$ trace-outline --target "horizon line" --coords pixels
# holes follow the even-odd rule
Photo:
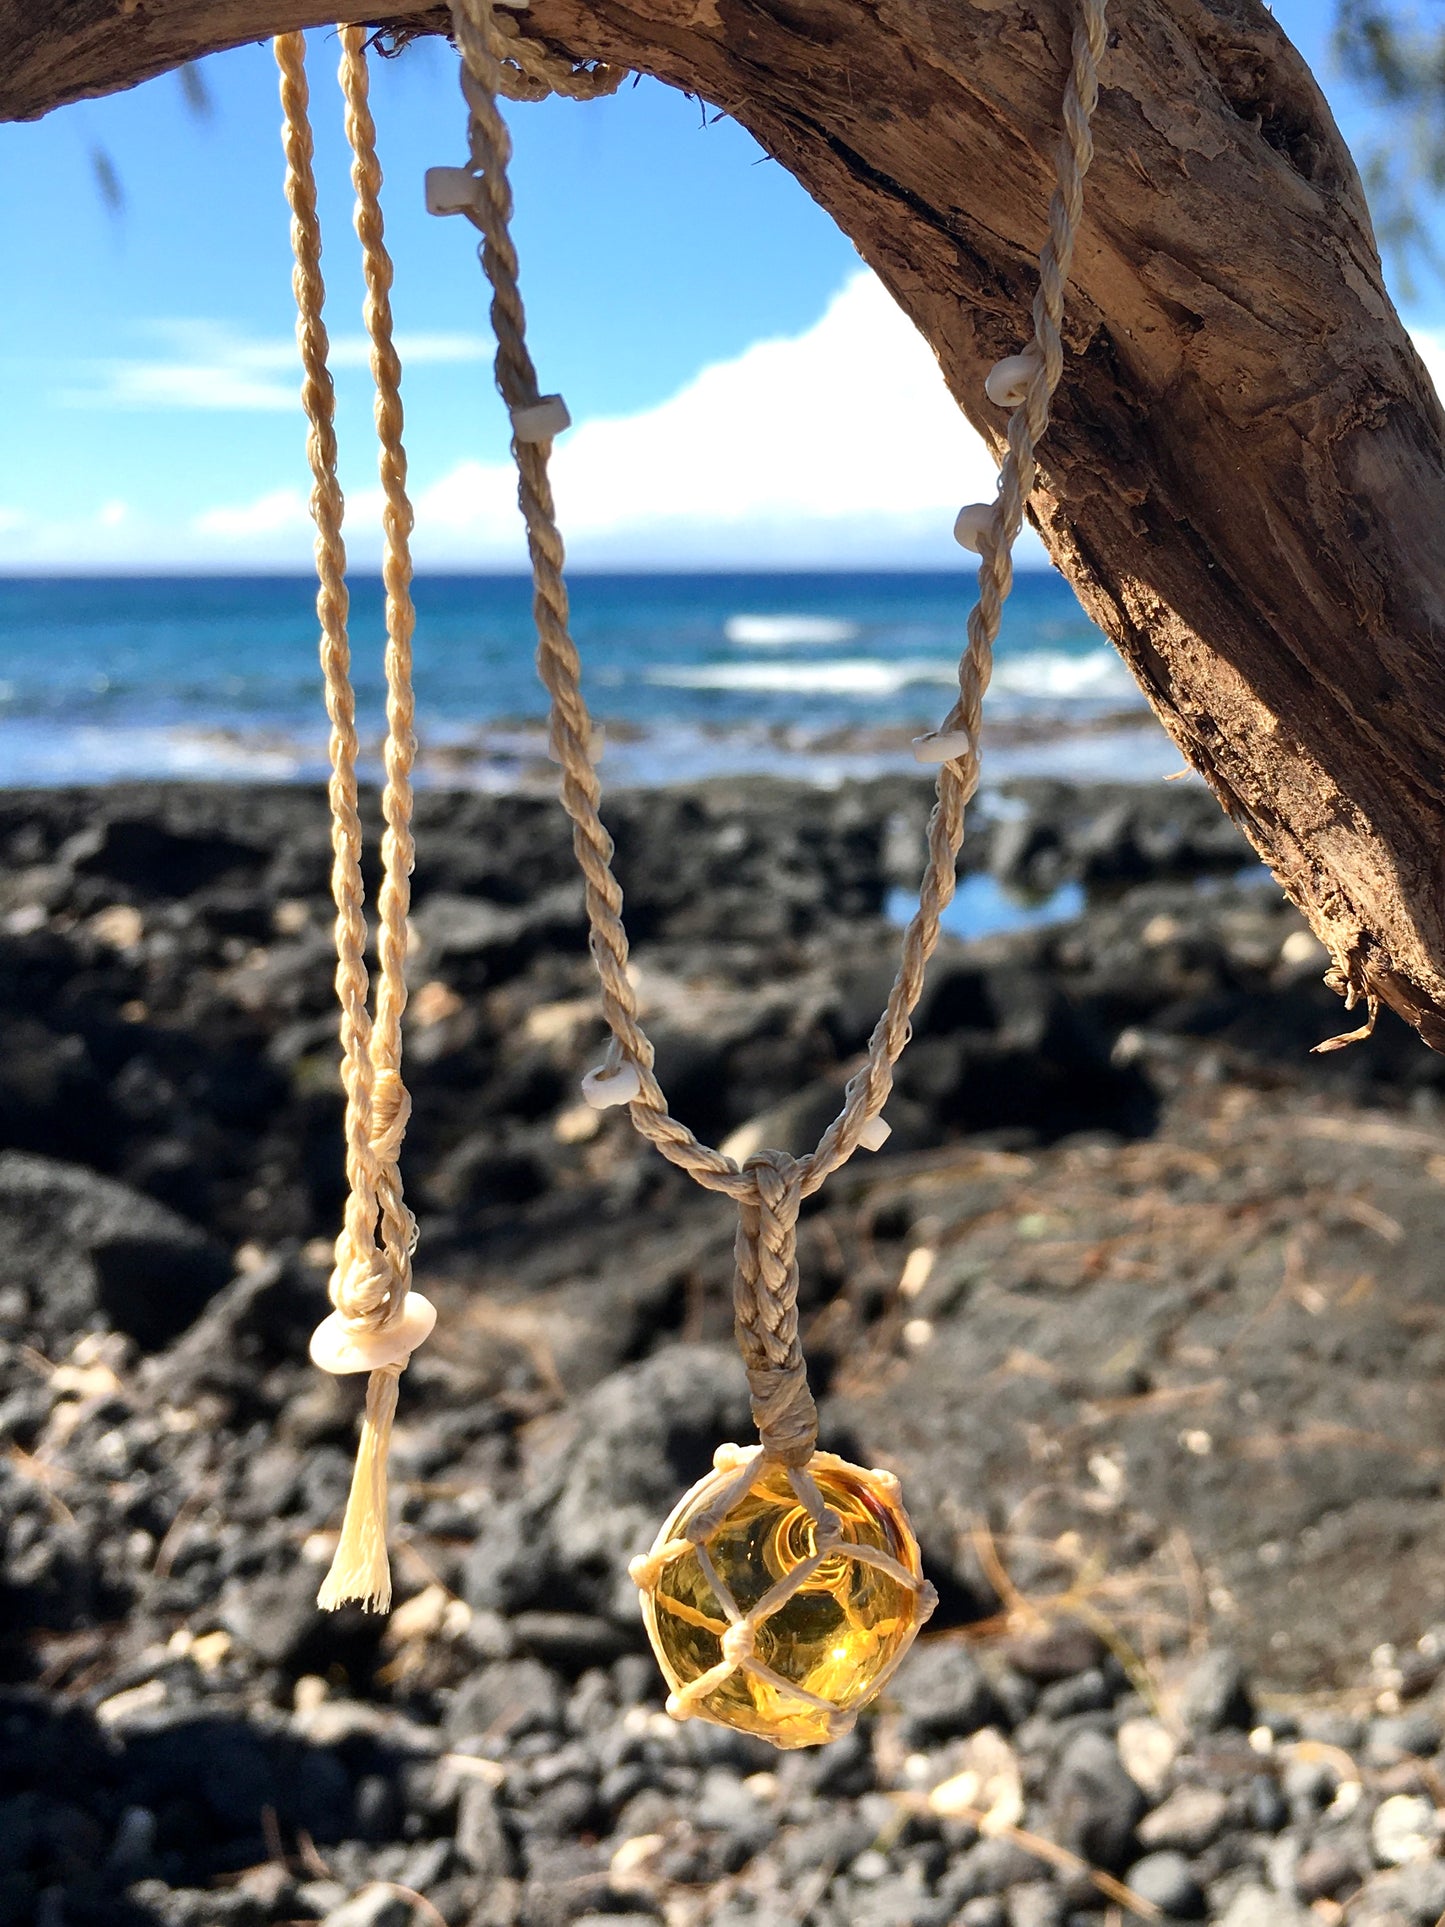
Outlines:
[[[581,564],[566,569],[567,580],[596,579],[620,580],[674,578],[929,576],[965,580],[976,571],[966,563],[881,563],[869,565],[803,565],[792,567],[769,564],[681,565],[598,567]],[[43,583],[121,581],[285,581],[312,582],[316,572],[296,565],[246,568],[191,568],[163,566],[120,568],[9,568],[0,562],[0,584],[11,582]],[[441,565],[414,568],[411,579],[491,580],[530,583],[533,575],[525,568]],[[1014,575],[1060,575],[1056,566],[1047,558],[1037,563],[1015,562]],[[364,576],[380,578],[381,564],[348,565],[347,577]]]

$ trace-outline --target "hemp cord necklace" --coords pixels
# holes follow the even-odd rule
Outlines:
[[[905,932],[897,977],[839,1113],[808,1156],[765,1150],[737,1164],[669,1114],[627,971],[628,945],[595,764],[600,740],[583,698],[548,470],[552,440],[570,424],[561,396],[541,394],[526,342],[508,179],[511,142],[497,99],[594,98],[617,89],[623,69],[553,56],[486,0],[454,0],[452,19],[468,113],[468,165],[427,170],[429,211],[463,215],[479,229],[497,342],[496,383],[509,410],[533,575],[539,673],[550,695],[550,744],[584,882],[590,944],[612,1041],[582,1092],[597,1109],[626,1104],[634,1127],[674,1164],[739,1206],[733,1310],[760,1444],[719,1447],[712,1472],[683,1496],[649,1553],[631,1562],[649,1635],[669,1685],[668,1711],[746,1728],[789,1748],[839,1736],[891,1675],[935,1603],[895,1478],[816,1451],[817,1421],[798,1332],[796,1229],[800,1205],[861,1146],[877,1150],[889,1134],[881,1115],[953,889],[966,805],[978,787],[981,706],[1051,400],[1062,376],[1064,291],[1081,220],[1107,0],[1078,0],[1031,343],[989,372],[986,394],[1010,412],[996,498],[960,511],[954,534],[982,557],[956,702],[941,726],[915,741],[917,759],[940,766],[918,907]],[[409,1284],[414,1225],[403,1201],[397,1160],[410,1104],[400,1077],[412,753],[410,533],[398,388],[362,30],[342,27],[342,76],[363,253],[385,500],[388,718],[377,1011],[369,1020],[341,518],[301,35],[278,38],[313,493],[324,672],[331,725],[333,838],[349,1199],[330,1286],[334,1310],[313,1339],[312,1358],[328,1371],[370,1371],[362,1441],[340,1541],[320,1602],[388,1604],[385,1456],[400,1372],[436,1316]]]

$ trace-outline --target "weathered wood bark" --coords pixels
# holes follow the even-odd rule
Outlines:
[[[1445,417],[1386,295],[1357,175],[1315,83],[1258,0],[1132,0],[1117,7],[1097,125],[1098,151],[1071,299],[1071,357],[1033,507],[1052,554],[1138,677],[1161,719],[1330,946],[1342,985],[1392,1004],[1437,1050],[1445,1047]],[[743,122],[848,232],[928,338],[969,418],[996,439],[1001,419],[981,396],[984,369],[1026,333],[1070,28],[1063,0],[566,0],[534,0],[526,21],[556,47],[625,64],[701,94]],[[0,116],[20,117],[127,84],[199,53],[335,14],[314,0],[0,0]]]

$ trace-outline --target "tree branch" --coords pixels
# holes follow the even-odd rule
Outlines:
[[[1385,292],[1358,176],[1313,79],[1258,0],[1136,0],[1117,9],[1096,128],[1098,152],[1074,274],[1068,366],[1033,506],[1052,555],[1133,669],[1161,720],[1330,947],[1342,986],[1391,1005],[1445,1050],[1445,416]],[[559,48],[624,64],[700,94],[741,121],[841,224],[929,339],[965,412],[997,445],[1003,420],[981,395],[985,369],[1027,334],[1071,17],[1060,0],[531,0],[526,28]],[[0,0],[0,116],[17,118],[130,83],[203,52],[330,16],[301,0]]]

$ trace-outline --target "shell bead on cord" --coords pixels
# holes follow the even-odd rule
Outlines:
[[[319,1324],[310,1341],[310,1359],[320,1369],[337,1376],[372,1371],[389,1365],[402,1364],[431,1335],[437,1320],[436,1309],[420,1292],[409,1291],[398,1319],[382,1328],[363,1326],[345,1318],[341,1311],[333,1311]]]
[[[426,211],[431,215],[442,216],[471,213],[475,208],[481,183],[467,167],[436,166],[426,169],[424,186]]]
[[[1011,409],[1021,405],[1026,397],[1029,385],[1042,366],[1042,358],[1036,349],[1030,348],[1021,353],[1003,358],[993,366],[985,380],[984,387],[987,398],[996,405]]]
[[[922,765],[939,766],[966,757],[973,747],[968,732],[958,729],[942,729],[928,732],[912,740],[914,759]]]
[[[561,394],[553,394],[539,398],[537,403],[512,410],[511,417],[514,436],[520,443],[539,443],[553,440],[571,425],[571,417]]]
[[[633,1561],[629,1570],[640,1590],[645,1627],[670,1688],[667,1709],[678,1720],[695,1717],[756,1734],[785,1750],[840,1737],[896,1669],[937,1600],[922,1574],[919,1550],[894,1477],[815,1451],[805,1468],[792,1471],[758,1449],[719,1447],[712,1472],[686,1494],[663,1527],[652,1552]]]
[[[625,1062],[615,1068],[603,1063],[581,1079],[581,1091],[584,1101],[596,1111],[633,1103],[641,1095],[641,1082],[636,1067],[630,1063]]]
[[[892,1128],[880,1114],[867,1120],[860,1131],[858,1141],[860,1148],[873,1152],[879,1151],[891,1136]]]
[[[953,529],[954,537],[959,545],[979,555],[984,553],[985,537],[994,526],[996,514],[996,504],[992,503],[968,504],[958,512]]]

